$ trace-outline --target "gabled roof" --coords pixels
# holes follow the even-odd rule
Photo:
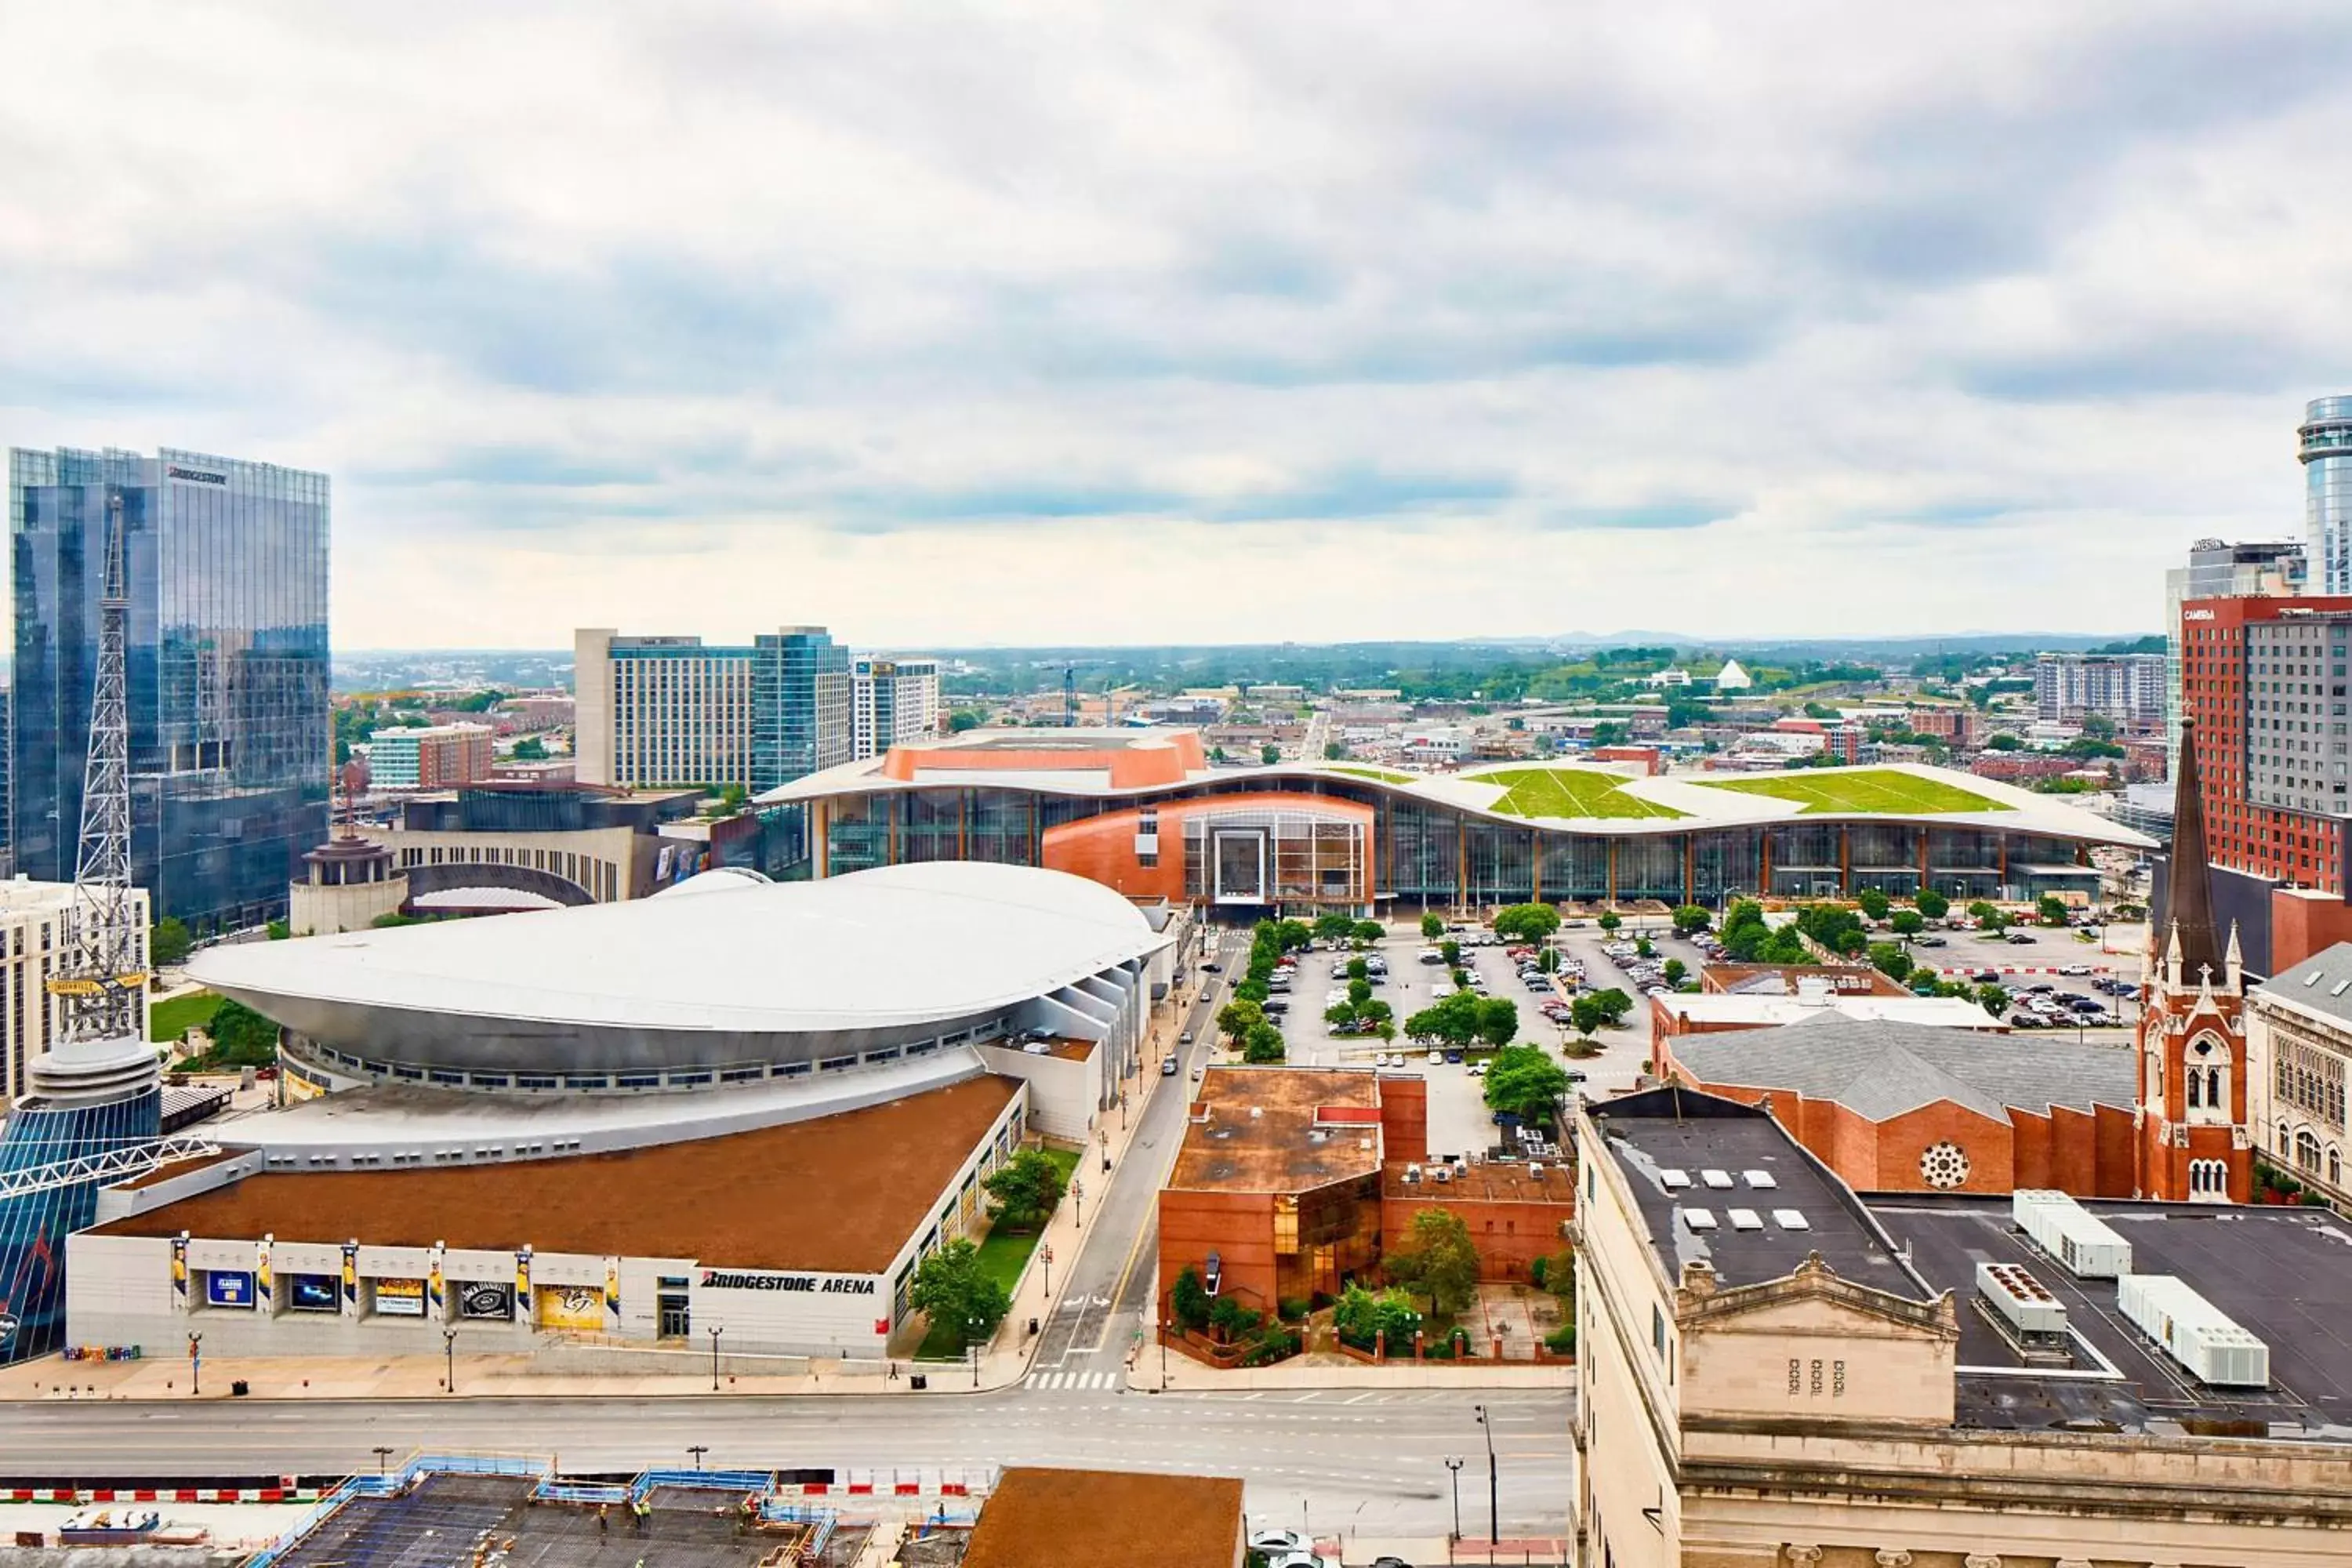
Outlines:
[[[2352,1027],[2352,943],[2339,942],[2303,961],[2255,988],[2256,994]]]
[[[2006,1124],[2010,1107],[2040,1114],[2054,1105],[2084,1111],[2096,1104],[2129,1110],[2137,1100],[2135,1062],[2130,1051],[2060,1041],[1828,1015],[1777,1028],[1680,1036],[1672,1040],[1674,1058],[1686,1074],[1704,1085],[1790,1090],[1810,1100],[1832,1100],[1874,1122],[1886,1121],[1939,1101],[1950,1101]]]

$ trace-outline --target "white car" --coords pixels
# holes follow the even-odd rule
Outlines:
[[[1264,1530],[1251,1533],[1247,1542],[1250,1550],[1270,1553],[1308,1553],[1312,1543],[1300,1532],[1286,1530]]]
[[[1443,1065],[1444,1058],[1443,1050],[1437,1049],[1431,1049],[1427,1054],[1426,1060],[1429,1065]]]

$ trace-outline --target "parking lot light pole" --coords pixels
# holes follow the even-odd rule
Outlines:
[[[1465,1462],[1461,1457],[1448,1456],[1443,1460],[1449,1471],[1452,1484],[1453,1511],[1454,1520],[1452,1539],[1457,1542],[1461,1537],[1459,1491],[1459,1473]]]
[[[699,1470],[703,1468],[704,1457],[709,1451],[708,1445],[690,1445],[688,1451],[694,1461],[695,1469]]]
[[[377,1446],[372,1450],[378,1460],[380,1478],[385,1475],[389,1458],[394,1449],[388,1446]]]
[[[457,1334],[454,1329],[444,1329],[443,1333],[445,1343],[445,1361],[446,1364],[445,1391],[452,1395],[456,1392],[454,1375],[454,1344]]]
[[[1489,1461],[1490,1496],[1490,1545],[1499,1545],[1498,1474],[1491,1424],[1486,1407],[1483,1405],[1473,1405],[1475,1416],[1485,1434]]]
[[[719,1393],[719,1340],[724,1329],[724,1325],[715,1325],[709,1329],[711,1345],[711,1388],[713,1393]]]

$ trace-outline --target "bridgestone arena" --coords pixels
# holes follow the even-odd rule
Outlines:
[[[984,1179],[1026,1141],[1085,1141],[1139,1058],[1153,998],[1165,994],[1184,916],[1055,870],[946,861],[792,885],[713,871],[650,900],[208,950],[191,966],[195,978],[280,1023],[285,1107],[212,1126],[215,1150],[102,1191],[96,1225],[68,1241],[68,1341],[177,1354],[194,1331],[219,1355],[440,1353],[446,1327],[467,1353],[534,1350],[561,1340],[724,1344],[730,1352],[876,1357],[912,1348],[908,1289],[924,1255],[984,1225]]]

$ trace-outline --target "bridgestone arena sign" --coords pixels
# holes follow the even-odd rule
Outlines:
[[[706,1269],[699,1279],[700,1289],[792,1291],[876,1295],[877,1280],[869,1277],[827,1277],[711,1270]]]

